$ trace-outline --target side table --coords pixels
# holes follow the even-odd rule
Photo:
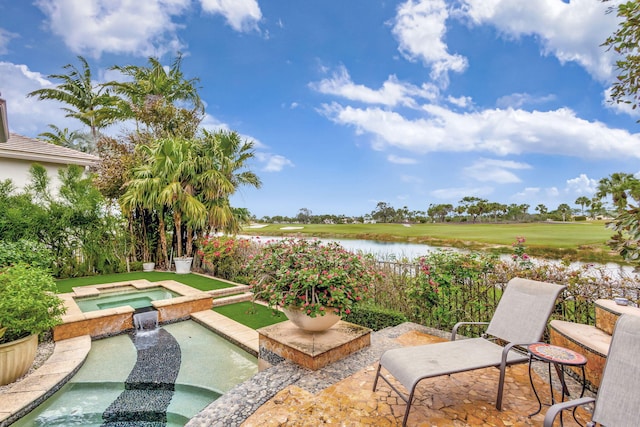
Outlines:
[[[542,408],[542,403],[535,388],[531,372],[532,370],[532,361],[536,360],[544,362],[548,364],[548,370],[551,399],[551,405],[555,403],[551,370],[551,365],[553,364],[560,380],[562,388],[562,401],[564,401],[564,397],[569,395],[564,376],[564,366],[569,366],[580,367],[582,372],[582,389],[580,397],[583,397],[586,387],[585,367],[587,360],[585,356],[572,350],[558,346],[545,343],[535,343],[528,346],[529,362],[529,376],[532,388],[537,399],[539,406],[537,411],[529,415],[530,417],[539,413]],[[576,418],[574,407],[573,414],[574,420],[581,425]],[[560,420],[562,426],[562,414],[560,414]]]

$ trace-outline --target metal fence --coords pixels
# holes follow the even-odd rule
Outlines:
[[[489,321],[492,316],[508,280],[513,277],[522,277],[555,283],[564,284],[566,288],[559,298],[551,318],[586,324],[595,324],[594,302],[599,299],[628,298],[630,305],[638,306],[640,302],[640,282],[635,275],[616,270],[586,265],[578,269],[572,269],[561,266],[552,266],[520,269],[513,265],[507,264],[497,266],[496,270],[480,275],[474,280],[459,279],[456,285],[442,291],[438,296],[435,304],[412,300],[408,291],[419,272],[418,264],[390,261],[379,261],[378,266],[384,273],[384,279],[373,287],[371,296],[376,305],[401,312],[407,316],[409,320],[448,331],[455,323],[461,321]]]

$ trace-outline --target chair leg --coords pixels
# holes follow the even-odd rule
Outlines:
[[[406,403],[406,408],[402,426],[405,427],[407,426],[407,423],[412,402],[414,396],[415,388],[417,387],[417,383],[412,389]]]
[[[502,410],[502,404],[504,388],[504,383],[506,372],[506,364],[502,364],[500,367],[500,373],[499,380],[497,397],[496,402],[496,409],[500,411]]]
[[[378,366],[374,382],[373,387],[373,391],[375,391],[377,386],[378,380],[379,379],[382,365],[380,364],[378,364]]]

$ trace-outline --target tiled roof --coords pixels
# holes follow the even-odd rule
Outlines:
[[[84,166],[89,166],[97,163],[100,159],[96,156],[45,142],[37,139],[30,138],[13,133],[10,133],[8,141],[4,143],[0,143],[0,158],[10,158],[50,163],[56,163],[68,165],[73,164]]]

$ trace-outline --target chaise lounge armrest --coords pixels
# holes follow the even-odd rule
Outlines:
[[[454,325],[454,326],[452,330],[451,339],[449,340],[454,341],[455,341],[457,333],[457,331],[460,326],[467,325],[487,325],[490,323],[488,322],[459,322]]]
[[[581,405],[589,403],[595,402],[595,398],[591,397],[583,397],[581,398],[565,402],[556,403],[550,407],[545,416],[543,427],[552,427],[555,419],[560,412],[567,409],[575,408]]]

